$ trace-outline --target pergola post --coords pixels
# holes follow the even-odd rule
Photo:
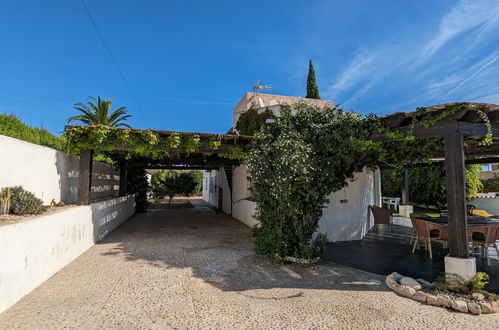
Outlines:
[[[404,167],[404,176],[402,184],[402,201],[401,199],[402,205],[408,205],[409,199],[409,169],[406,167]]]
[[[92,175],[92,166],[93,150],[80,150],[79,163],[78,185],[77,204],[80,205],[87,205],[91,204],[91,197]]]
[[[122,163],[120,167],[119,182],[119,196],[125,196],[126,194],[127,173],[127,169],[125,165],[123,164]]]
[[[463,135],[459,132],[452,132],[445,134],[444,139],[445,164],[448,220],[448,240],[449,254],[445,259],[445,269],[446,273],[450,273],[457,274],[467,279],[471,278],[476,272],[476,262],[474,258],[468,258],[467,219],[466,196],[465,191],[466,187],[464,153],[464,142]]]

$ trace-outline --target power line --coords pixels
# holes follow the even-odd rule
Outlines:
[[[134,93],[133,92],[131,87],[124,75],[118,64],[109,47],[103,35],[97,25],[84,1],[85,0],[80,0],[83,7],[85,11],[103,44],[110,58],[114,64],[127,89],[132,97],[134,101],[139,109],[147,124],[150,126],[146,115],[139,103]]]

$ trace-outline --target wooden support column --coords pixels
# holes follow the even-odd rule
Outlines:
[[[127,169],[123,163],[120,167],[119,189],[119,196],[125,196],[127,192],[126,193],[127,174]]]
[[[449,257],[468,258],[467,226],[467,216],[465,192],[466,187],[465,176],[464,151],[464,146],[463,135],[457,131],[444,136],[445,162],[447,199],[448,217]]]
[[[408,205],[409,201],[409,169],[406,167],[404,167],[404,177],[402,183],[402,205]]]
[[[91,150],[80,150],[79,163],[78,188],[77,201],[77,205],[87,205],[91,204],[92,169],[92,165],[93,151]]]

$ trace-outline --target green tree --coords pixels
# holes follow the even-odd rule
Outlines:
[[[180,173],[176,171],[170,170],[168,171],[162,171],[154,173],[151,178],[152,192],[156,198],[163,198],[168,195],[169,200],[169,204],[172,202],[175,196],[191,196],[196,190],[197,183],[192,172],[186,172]]]
[[[202,189],[203,181],[203,174],[201,171],[197,170],[191,170],[193,171],[189,172],[192,176],[194,180],[196,183],[194,194],[198,194],[201,193]]]
[[[113,102],[111,99],[103,100],[98,95],[97,99],[93,97],[90,97],[91,100],[85,104],[80,102],[75,104],[74,108],[82,113],[82,114],[74,116],[68,119],[68,122],[75,121],[80,121],[88,125],[102,125],[119,128],[122,127],[130,128],[130,126],[123,122],[132,116],[127,114],[126,106],[121,107],[116,110],[111,112],[111,106]]]
[[[250,108],[249,110],[242,114],[239,118],[235,128],[238,133],[242,135],[248,135],[252,136],[261,129],[261,127],[265,124],[266,120],[271,118],[275,118],[272,112],[267,108],[264,112],[260,113],[254,108]]]
[[[409,168],[409,194],[411,202],[428,206],[437,206],[446,203],[446,183],[445,168],[442,166],[429,166],[427,167],[419,167]],[[384,196],[397,197],[401,197],[401,188],[403,176],[403,168],[402,166],[391,169],[385,169],[381,171],[382,179],[382,193]],[[483,185],[480,180],[480,174],[481,170],[480,165],[472,164],[474,165],[466,165],[466,198],[471,198],[483,189]]]
[[[307,91],[306,98],[315,99],[320,99],[318,87],[316,83],[316,80],[314,67],[311,60],[309,60],[309,70],[307,80]]]

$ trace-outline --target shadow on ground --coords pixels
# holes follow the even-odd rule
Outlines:
[[[228,215],[213,210],[198,201],[193,209],[152,209],[144,214],[138,214],[121,226],[99,244],[111,244],[116,245],[104,255],[124,255],[129,262],[145,261],[154,266],[169,269],[185,268],[190,270],[191,275],[224,291],[242,291],[260,289],[287,288],[378,291],[388,291],[383,283],[383,277],[339,265],[325,263],[306,267],[277,265],[269,260],[254,254],[251,229]]]
[[[382,275],[386,275],[395,271],[401,274],[417,278],[421,277],[429,281],[433,281],[438,276],[444,272],[444,258],[448,251],[438,242],[433,243],[433,260],[430,260],[428,254],[423,247],[412,254],[410,243],[412,235],[412,228],[399,225],[393,225],[392,231],[382,227],[378,232],[371,231],[360,241],[329,243],[326,248],[325,259],[337,263],[347,266]],[[491,267],[486,262],[481,256],[477,256],[477,271],[487,272],[490,277],[490,283],[486,288],[489,292],[499,293],[499,261],[492,247],[489,251],[491,255]]]

